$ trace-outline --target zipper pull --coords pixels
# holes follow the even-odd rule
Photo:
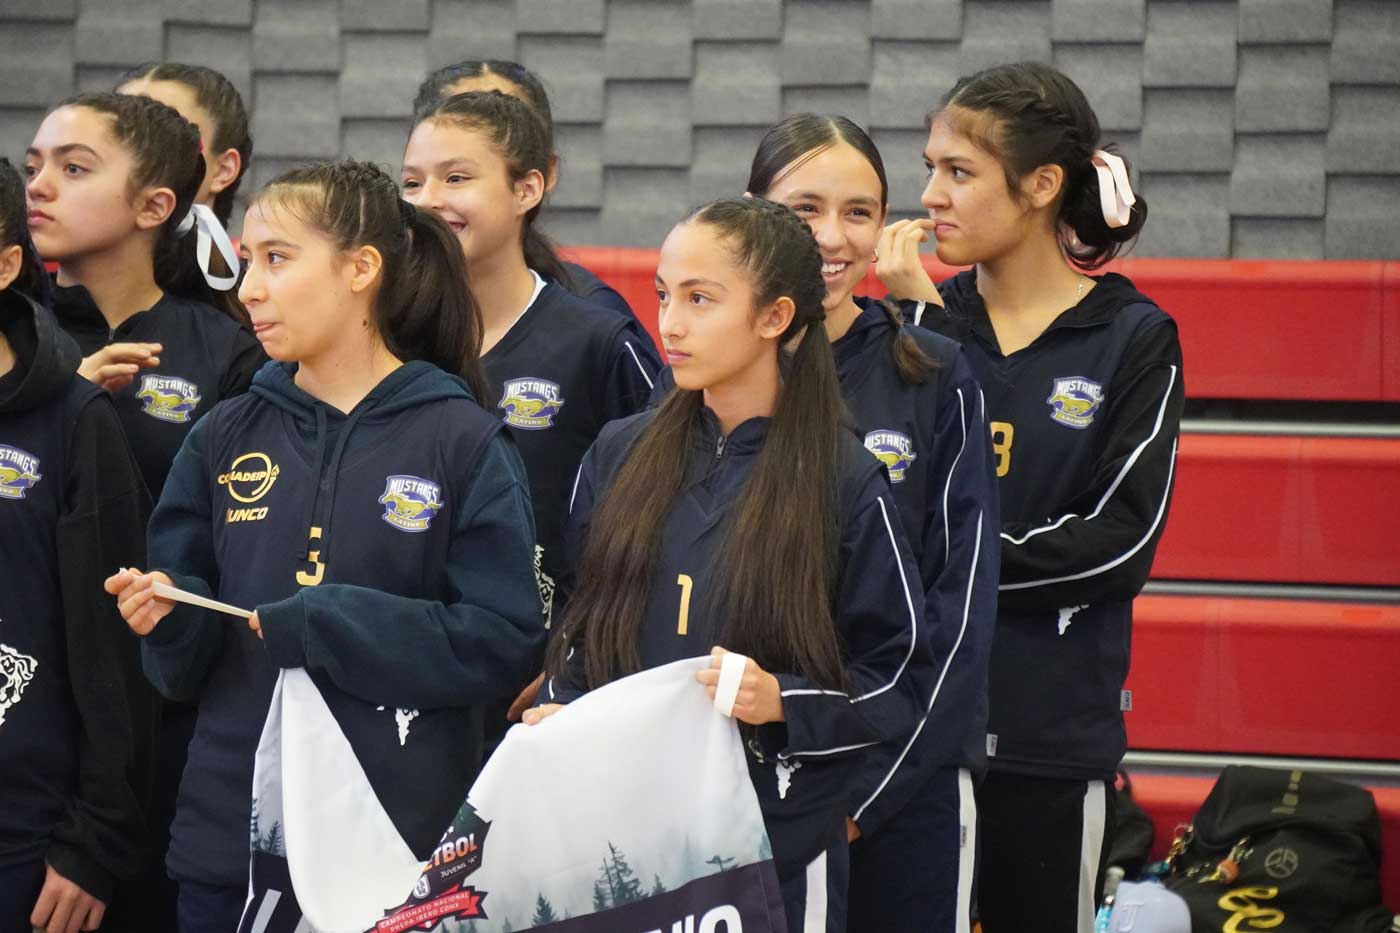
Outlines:
[[[720,436],[717,442],[715,459],[719,460],[722,456],[726,443],[727,438],[724,436]]]

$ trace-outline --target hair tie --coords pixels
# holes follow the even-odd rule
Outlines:
[[[1125,164],[1121,157],[1100,149],[1093,152],[1090,160],[1098,176],[1101,209],[1106,223],[1111,228],[1125,227],[1130,221],[1132,206],[1136,200],[1130,184]]]
[[[240,264],[237,254],[227,233],[211,209],[203,204],[194,204],[175,230],[180,237],[188,234],[192,229],[197,231],[196,257],[199,268],[209,286],[216,291],[230,291],[237,283]],[[226,276],[215,275],[209,268],[212,244],[216,244],[231,273]]]
[[[417,215],[417,210],[414,205],[401,198],[399,200],[399,210],[401,221],[406,227],[411,226]]]

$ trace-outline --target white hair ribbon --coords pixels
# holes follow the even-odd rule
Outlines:
[[[218,291],[229,291],[237,284],[240,262],[229,236],[211,209],[203,204],[194,204],[177,228],[177,233],[183,236],[195,228],[197,235],[196,254],[200,270],[209,286]],[[227,276],[214,275],[209,269],[212,244],[216,244],[230,272]]]
[[[1090,158],[1098,176],[1101,207],[1107,225],[1114,228],[1126,226],[1131,218],[1131,208],[1136,199],[1132,191],[1124,161],[1118,156],[1104,150],[1096,150]]]

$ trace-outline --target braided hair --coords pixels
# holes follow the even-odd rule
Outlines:
[[[754,658],[766,671],[799,673],[835,690],[845,682],[841,647],[833,616],[839,542],[837,483],[843,403],[824,320],[820,249],[809,226],[788,207],[759,198],[732,198],[705,204],[681,222],[710,228],[731,253],[736,267],[748,272],[755,312],[783,297],[793,302],[795,316],[775,348],[784,377],[765,443],[732,508],[715,578],[719,590],[714,597],[725,646]],[[549,670],[564,675],[569,642],[584,645],[586,686],[596,687],[640,668],[640,634],[665,521],[683,482],[689,458],[701,448],[703,392],[677,389],[667,396],[636,443],[592,518],[578,573],[579,585],[551,647]],[[789,357],[785,345],[798,339]]]
[[[1127,226],[1109,227],[1100,207],[1098,176],[1090,160],[1094,152],[1101,148],[1118,155],[1116,144],[1100,145],[1100,125],[1081,89],[1070,78],[1049,65],[1033,62],[999,65],[959,79],[926,122],[943,119],[1001,161],[1009,188],[1015,192],[1026,175],[1041,165],[1058,164],[1064,172],[1064,186],[1056,216],[1059,242],[1070,262],[1081,269],[1090,270],[1104,266],[1137,237],[1147,217],[1147,201],[1138,193]]]
[[[430,212],[419,210],[401,200],[396,182],[375,164],[348,159],[293,168],[274,179],[255,196],[252,203],[286,210],[299,221],[329,238],[339,252],[372,245],[382,257],[382,280],[373,305],[373,324],[388,349],[401,360],[425,360],[465,380],[478,402],[485,405],[488,392],[479,360],[483,326],[464,272],[465,262],[459,243],[450,228]]]

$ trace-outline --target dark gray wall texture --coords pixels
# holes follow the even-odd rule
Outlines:
[[[255,185],[296,162],[348,154],[399,166],[413,91],[428,69],[467,57],[515,58],[545,77],[554,104],[564,175],[547,212],[547,230],[563,243],[655,246],[689,204],[739,190],[761,130],[787,113],[806,110],[840,112],[870,128],[889,166],[893,210],[918,214],[924,114],[959,75],[995,63],[1026,58],[1053,62],[1085,87],[1109,138],[1124,145],[1152,211],[1137,254],[1199,257],[1400,258],[1400,0],[533,0],[0,0],[0,153],[21,154],[48,105],[77,90],[109,88],[125,67],[148,58],[187,61],[219,68],[240,88],[252,111],[256,153],[250,180]]]

